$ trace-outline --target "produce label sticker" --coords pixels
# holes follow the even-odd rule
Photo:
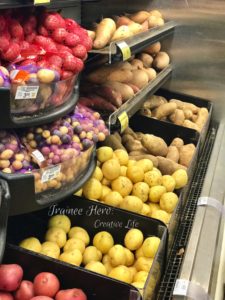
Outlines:
[[[128,60],[131,56],[131,50],[127,43],[124,41],[120,41],[122,42],[118,42],[117,45],[121,51],[122,52],[123,60],[123,61]]]
[[[45,4],[49,4],[51,0],[34,0],[34,5]]]
[[[37,162],[38,160],[38,163],[41,163],[45,161],[45,159],[43,155],[39,150],[36,150],[32,152],[31,155]]]
[[[127,114],[125,111],[121,113],[118,117],[121,127],[121,134],[129,125],[129,119]]]
[[[177,279],[176,282],[173,293],[173,295],[186,296],[187,294],[188,287],[189,285],[189,281],[181,279]]]
[[[56,178],[59,174],[61,170],[61,164],[55,166],[53,166],[46,169],[45,170],[42,174],[41,181],[43,183],[44,183]]]
[[[39,88],[39,86],[20,86],[18,87],[17,88],[17,89],[15,97],[16,100],[29,99],[36,99],[37,97],[38,92]]]
[[[210,296],[207,293],[204,288],[197,283],[188,281],[189,280],[181,279],[177,279],[176,282],[173,292],[173,295],[176,296],[184,296],[189,298],[187,299],[200,300],[212,300]]]

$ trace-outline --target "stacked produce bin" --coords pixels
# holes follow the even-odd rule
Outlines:
[[[172,37],[177,25],[172,21],[165,21],[158,10],[142,11],[114,18],[102,17],[96,28],[84,23],[91,30],[86,31],[71,19],[62,18],[58,11],[50,12],[41,6],[27,11],[28,15],[37,18],[40,24],[32,30],[38,32],[32,54],[29,47],[20,53],[20,59],[9,66],[9,77],[4,68],[0,67],[3,83],[0,92],[2,99],[0,115],[1,156],[1,160],[9,160],[9,165],[2,167],[0,173],[2,192],[0,206],[0,239],[2,248],[4,248],[8,220],[7,243],[2,264],[20,264],[20,270],[10,266],[0,269],[0,277],[14,269],[19,283],[10,285],[7,280],[0,284],[0,299],[25,300],[24,279],[29,281],[27,299],[80,299],[119,299],[123,300],[156,299],[183,211],[186,205],[191,184],[208,129],[212,112],[212,102],[160,88],[171,78],[173,68],[169,53],[165,52],[163,41]],[[70,7],[81,3],[76,1],[52,1],[46,9]],[[6,1],[0,8],[33,7],[31,1],[22,4]],[[53,282],[57,282],[55,289],[48,285],[41,291],[37,285],[49,275]],[[30,78],[18,82],[14,80],[21,72]],[[56,49],[47,49],[52,40],[56,41]],[[74,32],[80,38],[79,43],[73,44]],[[64,21],[66,30],[60,32],[59,23]],[[11,156],[4,158],[4,150],[12,150]],[[28,160],[27,169],[23,165],[23,160]],[[9,14],[11,19],[11,12],[5,11],[4,16]],[[0,258],[5,250],[0,248]],[[19,160],[22,166],[16,168]],[[44,32],[49,25],[48,33]],[[40,52],[44,47],[45,53]]]

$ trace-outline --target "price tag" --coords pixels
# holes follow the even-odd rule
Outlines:
[[[127,114],[125,111],[121,113],[118,117],[121,127],[121,134],[129,125],[129,119]]]
[[[43,155],[39,150],[36,150],[32,152],[31,155],[37,162],[41,164],[41,163],[45,161],[45,159]]]
[[[51,0],[34,0],[34,5],[47,4],[49,4]]]
[[[173,292],[173,295],[176,296],[184,296],[189,298],[187,299],[200,300],[198,299],[205,300],[212,300],[211,298],[204,289],[205,288],[201,287],[198,283],[187,281],[189,280],[181,279],[177,279],[176,282]]]
[[[223,204],[219,201],[218,200],[211,197],[200,197],[198,200],[198,201],[197,205],[200,206],[209,206],[213,207],[219,211],[222,215],[223,218],[225,218],[225,208]]]
[[[131,56],[131,50],[127,43],[124,41],[120,41],[122,42],[118,42],[117,45],[121,51],[122,52],[123,60],[123,61],[128,60]]]
[[[187,294],[189,283],[189,281],[181,279],[177,279],[176,282],[173,293],[173,295],[186,296]]]
[[[37,94],[39,89],[39,86],[20,86],[18,87],[17,88],[17,89],[15,97],[16,100],[29,99],[35,99],[37,98]]]
[[[60,172],[61,170],[61,164],[58,165],[54,166],[53,166],[46,169],[45,170],[42,174],[41,181],[43,183],[47,182],[48,181],[56,178]]]

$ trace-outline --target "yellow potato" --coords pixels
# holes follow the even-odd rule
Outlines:
[[[149,237],[145,239],[142,246],[142,250],[145,257],[150,258],[154,258],[158,250],[158,248],[160,244],[160,239],[157,237]]]
[[[134,266],[130,266],[132,267],[129,267],[129,271],[130,271],[132,278],[132,282],[135,275],[137,272],[136,268]]]
[[[176,183],[175,189],[179,189],[185,186],[188,182],[188,176],[186,171],[182,169],[180,169],[176,171],[172,174],[172,176],[174,179]]]
[[[83,193],[83,189],[82,189],[78,190],[78,191],[73,194],[75,195],[81,197]]]
[[[151,214],[156,211],[161,209],[160,208],[160,207],[158,203],[150,203],[148,204],[151,210]]]
[[[147,183],[143,182],[138,182],[138,183],[133,184],[132,195],[136,196],[142,200],[144,202],[146,202],[148,200],[149,194],[149,187]]]
[[[158,168],[154,167],[153,167],[152,171],[156,171],[158,174],[162,176],[162,174],[160,170]]]
[[[52,227],[53,228],[49,228],[47,232],[46,231],[45,240],[48,241],[57,243],[60,248],[62,248],[66,243],[67,237],[65,232],[62,228]]]
[[[115,191],[110,191],[104,198],[104,200],[103,198],[105,204],[110,205],[115,207],[119,207],[123,200],[123,198],[120,194],[119,192]]]
[[[151,209],[149,205],[145,203],[143,203],[143,206],[140,214],[144,216],[152,217],[151,216]]]
[[[139,167],[135,165],[135,166],[128,167],[127,169],[126,176],[134,183],[140,182],[143,181],[144,177],[144,171]]]
[[[143,207],[143,203],[142,200],[135,196],[125,196],[123,200],[120,205],[120,208],[136,213],[141,213]]]
[[[68,239],[63,249],[64,251],[64,252],[76,249],[81,250],[79,251],[83,254],[85,250],[85,244],[83,240],[76,238],[70,238],[72,239]]]
[[[125,150],[121,149],[118,149],[114,151],[114,153],[117,158],[118,159],[121,166],[127,166],[129,160],[129,156],[127,152]]]
[[[45,242],[42,244],[42,248],[40,253],[47,256],[57,259],[59,258],[60,253],[60,249],[58,245],[54,242]]]
[[[59,256],[59,260],[63,261],[64,262],[72,264],[78,266],[80,266],[82,261],[82,256],[81,252],[77,249],[75,249],[73,250],[64,252]]]
[[[108,186],[104,185],[102,185],[102,194],[99,200],[104,201],[104,197],[109,193],[111,192],[111,190]]]
[[[102,261],[104,264],[108,262],[111,262],[111,259],[109,255],[107,254],[105,254],[102,259]]]
[[[85,244],[86,247],[90,242],[90,238],[88,233],[85,229],[81,227],[76,226],[71,228],[68,234],[69,238],[74,238],[81,239]]]
[[[169,220],[169,215],[166,211],[162,210],[157,210],[153,212],[152,213],[151,217],[159,220],[166,224],[168,224]]]
[[[110,159],[103,163],[102,168],[102,172],[105,178],[109,180],[114,180],[119,177],[120,173],[120,165],[118,161],[119,160],[114,159]]]
[[[160,200],[161,196],[165,193],[166,193],[166,188],[164,186],[156,185],[158,186],[154,186],[150,188],[149,195],[149,200],[154,203],[158,203]]]
[[[92,178],[94,178],[100,181],[103,179],[103,175],[102,171],[99,166],[96,166],[94,173],[92,174]]]
[[[90,262],[93,261],[101,261],[102,257],[102,255],[100,251],[94,246],[88,246],[85,250],[83,254],[83,259],[82,261],[84,265],[86,265]]]
[[[176,207],[178,202],[178,197],[175,193],[171,192],[167,192],[162,195],[160,199],[160,205],[161,209],[166,211],[168,213],[172,213]]]
[[[113,267],[110,262],[103,263],[104,267],[105,266],[107,274],[111,273],[110,272],[113,268]]]
[[[143,298],[143,291],[145,283],[143,282],[132,282],[131,284],[139,290],[139,292]]]
[[[128,167],[136,165],[137,161],[130,159],[129,160],[127,166]]]
[[[137,160],[136,166],[140,167],[144,172],[145,173],[152,170],[153,168],[153,162],[149,159],[142,159],[138,161]]]
[[[136,250],[141,247],[142,244],[144,239],[143,233],[139,229],[135,228],[131,228],[126,234],[124,240],[124,244],[128,249],[133,251]]]
[[[124,264],[128,267],[133,265],[134,261],[134,255],[129,249],[125,248],[124,247],[126,258],[126,264]]]
[[[135,256],[137,260],[139,257],[144,257],[144,255],[143,251],[142,246],[135,251]]]
[[[117,179],[113,180],[111,184],[112,190],[119,192],[123,197],[128,196],[131,192],[133,187],[132,183],[129,178],[123,176],[119,176]]]
[[[110,258],[111,265],[114,267],[121,265],[125,265],[126,261],[126,255],[124,247],[122,245],[116,244],[109,250],[108,254]]]
[[[121,166],[120,169],[120,176],[126,176],[127,168],[126,166]]]
[[[148,272],[144,271],[140,271],[136,273],[133,279],[134,282],[143,282],[145,283],[147,279],[148,275]]]
[[[57,228],[61,228],[67,233],[68,233],[71,227],[71,222],[69,218],[65,215],[56,215],[52,217],[49,220],[48,224],[48,228],[57,227]]]
[[[149,272],[150,268],[151,268],[153,261],[153,259],[152,258],[140,257],[136,260],[135,264],[135,268],[136,266],[137,271],[144,271]]]
[[[149,171],[145,173],[144,179],[144,183],[145,181],[150,187],[157,186],[162,184],[162,177],[159,173],[158,171],[152,170],[154,171]]]
[[[105,276],[107,275],[107,271],[106,268],[101,262],[97,261],[92,261],[88,263],[85,267],[85,269],[98,273],[102,275],[106,275]]]
[[[101,182],[104,187],[104,185],[110,187],[111,185],[111,181],[107,179],[104,177],[103,178]]]
[[[97,151],[97,157],[98,161],[100,161],[102,163],[112,158],[113,154],[113,149],[109,147],[105,146],[98,148]]]
[[[40,242],[37,238],[33,237],[29,237],[31,238],[27,238],[20,242],[19,246],[28,250],[33,251],[39,253],[41,252],[42,248],[42,246]]]
[[[102,185],[97,179],[93,178],[89,179],[91,180],[86,181],[88,182],[83,186],[83,195],[88,199],[99,199],[101,197],[102,193]]]
[[[167,192],[173,192],[175,188],[176,182],[174,178],[172,176],[168,175],[163,175],[162,178],[162,185],[166,188]]]
[[[108,276],[115,279],[125,282],[129,284],[132,282],[132,276],[130,271],[128,267],[120,265],[121,266],[118,266],[111,270],[111,271]]]
[[[103,254],[107,254],[110,249],[111,248],[112,248],[114,244],[114,240],[112,236],[109,232],[103,231],[101,231],[96,234],[93,239],[93,245]]]

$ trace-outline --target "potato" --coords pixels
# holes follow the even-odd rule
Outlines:
[[[198,125],[189,120],[185,120],[183,123],[183,126],[188,128],[193,129],[199,132],[200,132],[200,129]]]
[[[130,179],[126,177],[122,176],[119,176],[117,179],[113,180],[111,184],[112,190],[116,191],[120,193],[120,195],[124,197],[129,195],[131,193],[133,186],[133,185]]]
[[[131,20],[137,23],[141,24],[146,20],[147,20],[150,15],[149,12],[145,11],[140,11],[136,13],[129,16]]]
[[[158,16],[156,17],[161,17],[162,19],[162,13],[158,10],[150,10],[149,13],[151,15]]]
[[[114,33],[111,39],[112,43],[114,41],[122,40],[120,39],[125,39],[133,35],[133,33],[129,27],[130,26],[125,25],[121,25],[123,26],[118,27]]]
[[[141,168],[144,172],[145,173],[152,170],[153,168],[153,162],[151,160],[147,159],[142,159],[138,161],[137,160],[136,166]]]
[[[40,242],[37,238],[33,237],[29,237],[31,238],[27,238],[20,242],[19,246],[28,250],[33,251],[39,253],[41,252],[42,247]]]
[[[181,169],[180,169],[176,171],[172,174],[172,176],[174,179],[176,183],[175,189],[179,189],[185,186],[188,182],[188,176],[186,171]]]
[[[177,105],[174,103],[165,103],[161,105],[156,108],[153,112],[153,117],[158,118],[156,119],[160,119],[159,120],[169,116],[170,115],[174,113],[177,108]]]
[[[142,231],[136,228],[131,228],[126,234],[124,240],[124,244],[128,249],[132,251],[136,250],[140,248],[143,242],[144,238]]]
[[[200,131],[201,131],[205,124],[208,118],[209,114],[207,109],[205,108],[200,108],[199,113],[198,111],[198,116],[195,122],[198,127],[199,127]]]
[[[191,120],[193,115],[192,111],[189,109],[185,109],[183,110],[185,118],[186,119],[190,119]]]
[[[191,121],[195,123],[198,117],[198,115],[194,114],[193,114],[191,118]]]
[[[148,108],[152,110],[162,105],[163,104],[167,103],[167,100],[163,97],[155,95],[154,95],[152,96],[151,96],[147,99],[143,105],[144,108]]]
[[[176,146],[169,146],[168,148],[168,152],[166,158],[167,158],[177,163],[179,160],[180,155],[178,150]]]
[[[152,55],[153,54],[158,54],[156,53],[160,52],[161,48],[161,43],[159,42],[157,42],[153,44],[144,49],[144,52]]]
[[[149,28],[153,28],[155,27],[164,25],[164,20],[160,17],[154,16],[156,15],[152,15],[148,18],[148,22]]]
[[[88,180],[83,187],[83,195],[88,199],[97,199],[97,200],[101,197],[102,193],[102,186],[100,182],[96,179],[94,178],[92,178]]]
[[[169,215],[166,211],[162,210],[157,210],[153,212],[152,213],[151,217],[159,220],[166,224],[168,224],[170,219]]]
[[[160,243],[160,238],[152,236],[145,239],[142,246],[142,250],[144,255],[144,257],[149,258],[154,258],[158,250]]]
[[[134,92],[132,88],[128,85],[124,83],[113,81],[115,82],[106,82],[105,86],[109,86],[116,91],[120,93],[122,97],[122,101],[124,102],[133,97],[134,96]]]
[[[105,78],[106,80],[104,81],[111,81],[116,82],[127,83],[132,82],[133,78],[133,72],[129,70],[125,70],[121,69],[119,70],[115,70],[109,73],[107,77]]]
[[[129,158],[130,160],[134,160],[139,161],[145,159],[151,160],[154,166],[157,167],[158,165],[158,159],[154,156],[153,155],[140,153],[136,155],[132,154],[134,153],[132,152],[129,153]]]
[[[0,290],[0,299],[3,300],[13,300],[16,298],[13,297],[11,293],[5,292],[1,292]],[[23,299],[22,297],[21,299]]]
[[[104,185],[102,185],[102,194],[100,198],[99,199],[100,201],[104,201],[104,197],[109,193],[111,192],[111,190],[108,186]]]
[[[140,151],[144,150],[144,148],[141,142],[135,139],[130,135],[129,134],[125,134],[124,136],[123,134],[122,141],[123,143],[128,152],[135,151]]]
[[[134,277],[133,281],[136,282],[143,282],[145,283],[147,279],[148,275],[148,272],[144,271],[141,271],[137,272],[134,276]]]
[[[146,68],[150,68],[152,64],[153,60],[153,57],[150,55],[146,53],[142,53],[137,56],[139,60],[140,59],[143,63],[143,66]]]
[[[75,297],[78,299],[82,300],[86,300],[87,298],[84,292],[80,289],[72,288],[74,289],[60,290],[57,294],[55,300],[70,300],[74,298]],[[41,299],[41,297],[39,300],[50,300],[48,299]],[[39,299],[35,299],[37,300]]]
[[[153,67],[157,68],[157,69],[161,70],[168,66],[170,62],[170,60],[169,55],[165,52],[158,52],[156,56],[153,61]]]
[[[142,25],[134,22],[134,23],[129,24],[128,27],[132,34],[133,35],[137,34],[143,31],[143,29]]]
[[[116,22],[117,28],[123,25],[129,25],[134,23],[134,21],[133,21],[129,18],[126,16],[120,16],[116,18]]]
[[[126,176],[133,182],[131,183],[135,183],[143,181],[144,177],[144,172],[140,167],[136,166],[129,166],[127,169]]]
[[[87,31],[88,35],[92,40],[93,41],[94,41],[96,34],[94,31],[88,30]]]
[[[74,250],[71,250],[64,252],[59,256],[59,260],[64,262],[69,263],[73,265],[80,266],[82,262],[82,255],[80,251],[81,250],[76,249],[72,249]]]
[[[86,80],[92,83],[97,84],[102,84],[107,81],[106,80],[107,76],[109,75],[112,70],[111,67],[107,66],[103,66],[103,67],[98,68],[91,72],[86,76]]]
[[[189,144],[182,146],[180,149],[180,154],[179,163],[184,166],[189,167],[194,154],[196,149],[194,144]]]
[[[57,259],[58,259],[60,254],[60,250],[59,246],[55,242],[51,242],[47,241],[42,244],[42,248],[40,253],[47,256]]]
[[[120,173],[120,165],[117,159],[111,159],[103,163],[102,168],[102,172],[105,178],[107,178],[109,180],[113,180],[119,177]]]
[[[157,156],[158,162],[158,168],[159,168],[163,175],[171,175],[177,170],[181,169],[186,170],[186,167],[182,165],[176,163],[171,160],[161,156]]]
[[[144,68],[143,70],[147,73],[148,77],[149,82],[150,81],[156,78],[157,76],[157,71],[156,73],[155,69],[151,68]]]
[[[81,239],[85,244],[86,247],[90,242],[90,238],[88,233],[85,229],[81,227],[75,226],[74,228],[73,226],[68,234],[69,238],[74,238]]]
[[[114,267],[121,265],[125,265],[126,261],[126,254],[123,246],[118,244],[116,244],[109,250],[108,254],[110,258],[111,265]]]
[[[14,291],[19,287],[23,277],[23,270],[19,265],[15,264],[3,264],[1,265],[0,266],[0,290],[5,292],[9,292]]]
[[[141,213],[143,207],[143,203],[142,200],[135,196],[125,196],[121,204],[120,203],[120,208],[136,213]]]
[[[115,207],[119,207],[123,200],[123,198],[120,194],[119,192],[115,191],[110,191],[104,198],[103,200],[105,204],[110,205]]]
[[[158,186],[154,186],[150,188],[149,195],[149,200],[154,203],[158,203],[160,200],[160,199],[165,192],[166,194],[166,189],[165,187],[161,185],[156,185]]]
[[[152,213],[151,209],[149,205],[145,203],[143,203],[142,212],[141,210],[141,215],[147,216],[151,217],[151,213]]]
[[[45,236],[45,240],[51,242],[55,242],[61,249],[66,244],[67,236],[66,238],[66,233],[62,228],[52,227],[48,229]]]
[[[148,83],[148,76],[145,71],[141,70],[134,70],[132,71],[133,75],[133,78],[129,81],[130,83],[135,85],[136,86],[141,89],[147,85]]]
[[[35,296],[34,291],[33,283],[30,281],[26,280],[22,280],[22,281],[19,288],[16,291],[14,295],[15,298],[12,297],[12,300],[14,299],[17,300],[30,300],[30,299]],[[0,295],[0,299],[3,300],[5,299],[1,297],[1,292]],[[7,299],[10,300],[11,300],[11,298]],[[6,298],[5,300],[7,300]]]
[[[144,257],[143,250],[142,251],[142,246],[138,248],[135,252],[135,258],[138,259],[140,257]]]
[[[167,145],[163,139],[159,137],[149,134],[145,134],[143,138],[142,139],[142,143],[144,147],[148,150],[150,154],[154,155],[158,155],[165,156],[167,155],[168,149]]]
[[[104,177],[103,178],[101,182],[103,188],[103,186],[105,186],[110,187],[111,183],[112,182]],[[103,191],[102,189],[102,194],[100,198],[98,199],[101,199],[103,195]]]
[[[93,47],[96,49],[100,49],[106,46],[110,41],[116,30],[116,26],[115,22],[111,19],[109,18],[105,18],[101,20],[101,21],[97,26],[96,31],[96,35],[95,39],[93,43]]]
[[[169,117],[169,118],[173,123],[177,125],[182,126],[185,119],[185,116],[183,110],[180,109],[176,109]]]
[[[193,114],[194,114],[198,113],[199,109],[200,108],[195,105],[191,103],[185,102],[180,100],[174,99],[170,99],[169,103],[170,102],[175,103],[177,104],[177,108],[184,110],[187,109],[191,110]]]
[[[184,141],[180,138],[174,138],[170,145],[171,146],[175,146],[178,150],[184,145]]]
[[[98,273],[105,276],[107,275],[107,271],[105,267],[101,262],[97,261],[92,261],[88,263],[85,267],[85,269],[89,270],[90,271]]]
[[[126,266],[129,267],[133,265],[134,261],[134,254],[128,249],[124,247],[126,258]]]
[[[111,248],[112,248],[114,244],[114,240],[112,236],[109,232],[103,231],[96,233],[93,239],[93,245],[103,254],[107,254],[110,249]]]
[[[83,240],[76,238],[70,238],[72,239],[68,239],[63,249],[64,252],[69,251],[76,249],[77,249],[83,254],[85,250],[85,244]]]
[[[102,257],[102,255],[101,251],[100,251],[94,246],[88,246],[85,250],[83,254],[82,264],[87,265],[89,262],[94,261],[101,261]]]
[[[56,215],[54,216],[53,216],[49,219],[48,224],[48,228],[55,227],[61,228],[67,233],[68,233],[71,227],[71,222],[68,216],[64,215]]]
[[[143,61],[137,58],[133,59],[131,62],[132,70],[141,69],[143,69],[144,66]]]
[[[107,275],[110,273],[113,268],[113,267],[110,262],[106,262],[102,264],[105,266],[107,273]]]
[[[167,192],[173,192],[175,188],[176,183],[174,178],[172,176],[168,175],[163,175],[162,178],[162,184],[166,189]]]
[[[153,171],[150,171],[146,172],[144,178],[144,182],[146,182],[149,186],[150,187],[161,185],[162,181],[162,175],[157,172],[152,170]]]
[[[140,271],[144,271],[149,272],[151,268],[153,261],[153,259],[152,258],[140,257],[136,260],[136,261],[134,265],[138,272]]]
[[[150,203],[148,204],[151,210],[151,214],[156,211],[161,209],[160,208],[160,207],[158,203]]]
[[[117,266],[117,267],[112,269],[110,273],[108,275],[109,277],[122,281],[126,283],[131,284],[132,281],[132,277],[128,267],[127,267],[123,265],[119,265],[121,266]]]
[[[160,199],[160,208],[168,213],[172,213],[176,207],[178,202],[178,197],[175,193],[171,192],[167,192],[162,195]]]
[[[135,183],[133,187],[132,194],[133,195],[139,198],[144,202],[146,202],[148,200],[149,188],[148,184],[144,182],[137,182],[139,183]]]

